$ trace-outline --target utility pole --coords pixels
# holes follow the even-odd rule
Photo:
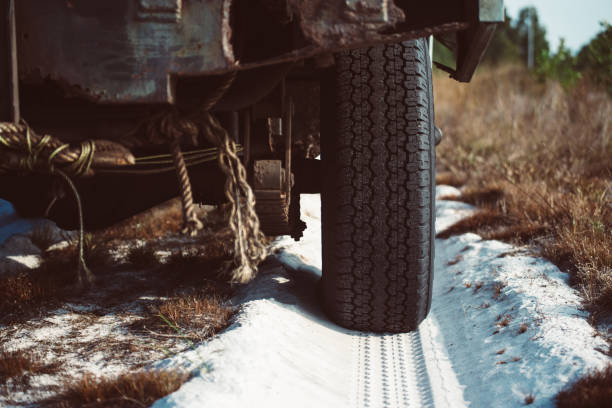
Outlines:
[[[534,68],[534,38],[535,24],[534,17],[533,8],[528,8],[527,27],[527,66],[530,70]]]
[[[17,58],[16,33],[15,8],[15,0],[0,0],[0,121],[11,122],[17,123],[20,119],[18,85]]]

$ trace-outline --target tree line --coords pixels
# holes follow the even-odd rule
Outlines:
[[[609,22],[600,21],[600,30],[597,35],[576,54],[572,53],[562,39],[556,50],[552,50],[546,36],[546,29],[541,25],[537,10],[533,7],[528,7],[520,10],[517,18],[513,20],[506,15],[505,21],[497,27],[496,31],[481,64],[493,66],[509,63],[527,65],[531,39],[533,62],[532,70],[537,77],[543,80],[548,78],[556,80],[566,87],[571,87],[579,80],[583,78],[605,89],[612,95],[612,27]],[[450,56],[448,51],[441,47],[435,46],[435,59],[442,62],[449,61]]]

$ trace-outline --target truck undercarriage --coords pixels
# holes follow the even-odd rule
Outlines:
[[[377,79],[374,85],[365,80],[353,87],[381,87],[394,94],[396,86],[412,90],[397,105],[419,103],[424,97],[430,107],[415,115],[429,115],[425,139],[417,145],[433,144],[433,101],[427,87],[420,87],[418,81],[431,82],[431,67],[422,57],[428,46],[419,39],[434,36],[456,56],[455,67],[439,66],[459,81],[469,82],[504,11],[501,0],[438,0],[427,2],[397,0],[100,0],[0,0],[0,117],[0,143],[0,197],[10,200],[23,216],[47,216],[65,228],[78,228],[77,204],[57,175],[57,170],[71,174],[81,198],[84,228],[92,229],[105,227],[175,196],[182,195],[186,228],[192,232],[188,211],[193,201],[207,204],[252,201],[262,231],[268,235],[291,235],[298,239],[305,225],[299,220],[299,193],[325,193],[325,178],[338,167],[323,165],[307,147],[328,144],[343,133],[343,128],[322,125],[327,112],[337,112],[334,121],[342,121],[342,104],[350,101],[328,91],[341,88],[342,78],[351,72]],[[356,328],[399,331],[415,327],[411,322],[373,326],[368,322],[352,325]],[[343,74],[338,68],[350,52],[373,50],[358,57],[358,68],[347,65]],[[397,75],[397,85],[383,85],[390,74]],[[328,147],[328,155],[343,154],[334,147]],[[378,104],[382,96],[363,102]],[[384,44],[403,44],[401,50]],[[340,105],[327,106],[334,97]],[[330,210],[336,218],[346,216]]]

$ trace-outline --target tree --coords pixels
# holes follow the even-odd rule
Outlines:
[[[496,65],[506,62],[515,62],[522,61],[526,63],[527,59],[528,45],[528,36],[530,24],[532,24],[533,36],[534,55],[537,56],[549,51],[549,45],[546,39],[546,29],[540,25],[539,18],[537,11],[534,7],[528,7],[520,10],[518,17],[514,23],[510,17],[506,16],[504,23],[497,26],[496,32],[489,46],[483,61],[485,63]]]
[[[566,88],[570,87],[576,83],[581,77],[581,73],[576,68],[576,59],[572,54],[571,50],[565,46],[565,39],[561,39],[556,53],[551,53],[545,49],[536,59],[537,64],[535,70],[536,75],[542,80],[548,78],[553,79],[559,82]]]
[[[602,31],[597,34],[595,38],[591,40],[589,44],[585,45],[578,54],[576,63],[577,69],[583,72],[583,76],[597,84],[605,87],[608,93],[612,95],[612,26],[607,22],[601,22]]]

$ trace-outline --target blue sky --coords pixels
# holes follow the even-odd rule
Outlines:
[[[548,39],[552,49],[556,49],[561,37],[565,38],[567,46],[576,53],[579,49],[600,31],[599,21],[605,20],[612,24],[612,0],[504,0],[505,6],[509,15],[514,19],[521,8],[532,5],[537,8],[541,24],[546,27]]]

